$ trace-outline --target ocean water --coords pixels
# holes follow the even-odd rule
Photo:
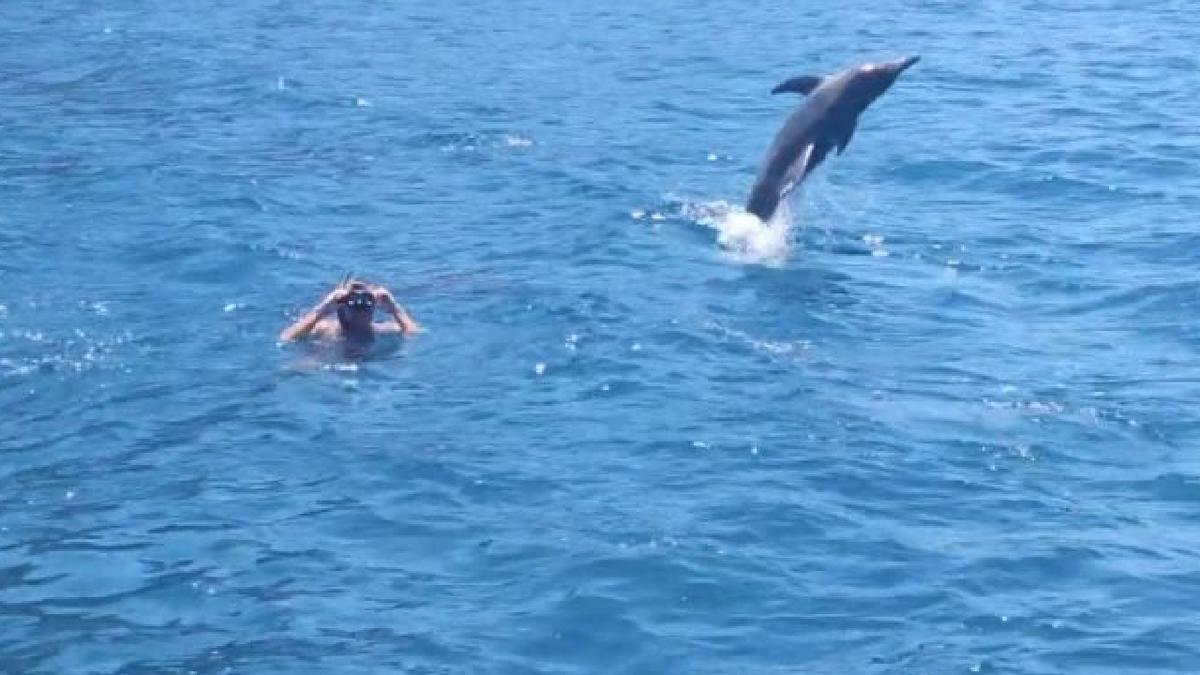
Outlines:
[[[9,3],[0,15],[0,654],[0,673],[658,673],[1189,673],[1200,667],[1200,318],[1199,154],[1200,16],[1190,1],[727,3],[698,0],[415,3],[339,2]],[[820,168],[777,221],[765,226],[740,211],[762,152],[796,100],[767,93],[785,77],[911,54],[924,58],[862,117],[852,145]],[[275,343],[278,331],[328,290],[345,269],[389,286],[427,330],[370,362],[344,362]]]

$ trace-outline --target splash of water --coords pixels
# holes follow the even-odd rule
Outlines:
[[[781,201],[774,215],[766,223],[741,207],[722,200],[684,204],[682,211],[684,217],[717,231],[717,244],[739,262],[750,264],[780,265],[787,259],[791,244],[793,220],[790,205],[787,200]]]

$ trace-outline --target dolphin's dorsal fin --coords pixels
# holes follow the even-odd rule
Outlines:
[[[815,76],[799,76],[785,81],[776,86],[771,92],[773,94],[783,93],[787,92],[808,95],[822,83],[823,78]]]

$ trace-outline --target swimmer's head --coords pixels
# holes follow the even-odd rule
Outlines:
[[[371,324],[375,305],[375,298],[373,293],[363,282],[354,282],[348,286],[346,296],[339,301],[337,309],[337,317],[343,328],[352,330],[356,329],[369,328]]]

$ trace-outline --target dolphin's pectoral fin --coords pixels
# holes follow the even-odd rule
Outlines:
[[[857,119],[850,121],[840,132],[836,140],[837,154],[840,156],[848,145],[853,135],[856,128]]]
[[[771,94],[786,93],[784,92],[797,93],[805,95],[810,93],[821,84],[824,78],[813,76],[800,76],[784,81],[771,90]]]

